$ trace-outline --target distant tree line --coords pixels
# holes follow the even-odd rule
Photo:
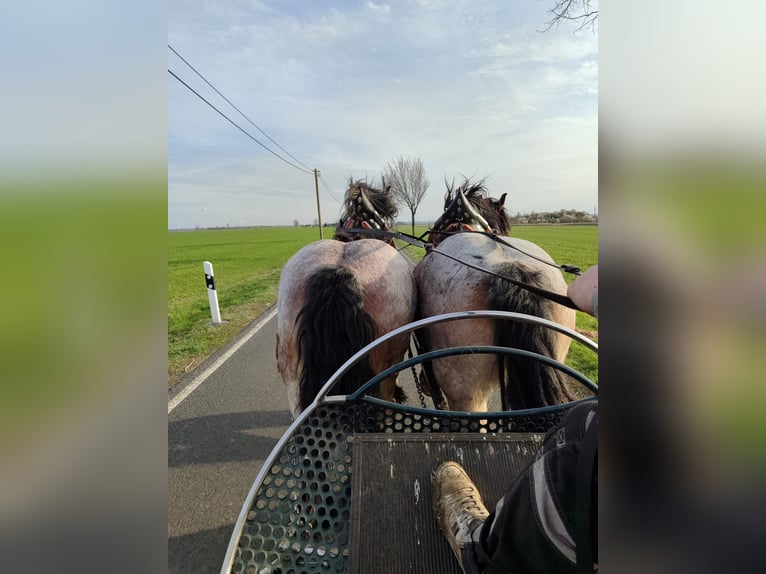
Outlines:
[[[543,212],[532,212],[523,214],[519,213],[510,217],[512,224],[523,224],[580,223],[594,223],[598,222],[598,216],[583,211],[571,209],[561,209],[557,211]]]
[[[572,209],[561,209],[557,211],[521,213],[517,213],[514,215],[509,214],[511,224],[593,224],[598,223],[598,215]],[[335,227],[337,222],[323,222],[324,227]],[[419,225],[429,225],[433,223],[432,221],[416,221],[415,223]],[[399,220],[396,225],[407,225],[411,223]]]

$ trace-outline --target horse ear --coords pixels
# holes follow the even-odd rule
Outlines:
[[[390,184],[385,186],[385,192],[388,193],[391,191],[391,186]]]
[[[504,207],[505,201],[507,194],[508,193],[503,193],[498,202],[498,210],[502,210]]]

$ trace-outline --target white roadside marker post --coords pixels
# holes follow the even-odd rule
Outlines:
[[[211,308],[212,324],[217,325],[221,323],[221,319],[217,295],[214,278],[212,263],[206,260],[203,264],[210,307]]]

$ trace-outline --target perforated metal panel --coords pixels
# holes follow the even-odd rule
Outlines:
[[[446,540],[440,533],[433,510],[432,473],[443,461],[454,460],[461,464],[476,484],[486,506],[491,510],[506,492],[514,479],[525,469],[542,443],[543,435],[522,433],[483,434],[475,433],[426,433],[374,434],[356,435],[353,450],[355,462],[351,516],[351,550],[349,558],[349,571],[367,574],[414,573],[462,574]]]
[[[255,501],[249,512],[238,546],[232,572],[251,574],[302,574],[312,572],[344,572],[348,552],[348,543],[350,498],[351,456],[349,438],[352,434],[349,416],[336,407],[322,407],[299,428],[284,446],[256,493]]]
[[[508,432],[541,433],[555,425],[571,404],[531,414],[504,413],[500,415],[447,413],[381,403],[373,399],[365,399],[356,403],[342,403],[321,405],[297,428],[284,444],[257,490],[241,532],[230,572],[250,574],[305,574],[349,571],[351,486],[354,466],[352,447],[354,436],[360,433],[498,433]]]

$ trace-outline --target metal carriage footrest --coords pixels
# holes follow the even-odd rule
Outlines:
[[[524,411],[496,413],[455,413],[395,405],[365,396],[359,401],[319,404],[296,420],[267,460],[249,495],[236,526],[222,571],[249,574],[300,574],[338,572],[408,571],[423,572],[428,570],[393,569],[382,553],[374,565],[366,564],[377,550],[372,537],[383,534],[367,516],[379,508],[404,509],[407,503],[419,508],[418,525],[430,522],[430,475],[440,457],[465,455],[465,441],[490,442],[498,456],[469,456],[468,468],[477,472],[477,480],[486,484],[491,498],[501,485],[491,479],[482,468],[495,466],[500,472],[506,459],[513,459],[516,471],[505,470],[506,480],[520,471],[544,432],[553,427],[574,403]],[[392,533],[401,537],[397,540],[379,541],[387,545],[386,552],[410,539],[417,546],[399,554],[414,565],[418,556],[450,556],[439,545],[447,544],[433,533],[409,539],[405,534],[413,525],[402,523]],[[385,461],[376,451],[382,445],[387,449],[391,438],[393,473],[412,472],[411,490],[406,490],[394,482],[377,492],[373,477],[378,476]],[[414,478],[420,482],[419,501],[413,498]],[[414,466],[403,466],[402,457],[416,462]],[[433,454],[430,462],[422,453],[427,449]],[[514,456],[506,457],[509,449],[516,449]],[[395,521],[390,512],[386,521]]]
[[[428,433],[412,434],[357,434],[354,442],[353,455],[355,467],[352,494],[349,572],[376,574],[395,572],[462,574],[447,542],[440,533],[432,507],[433,496],[431,480],[432,472],[443,462],[453,459],[462,465],[477,484],[486,505],[491,509],[507,491],[513,479],[524,470],[542,442],[542,434],[513,433],[493,434],[461,433],[439,434]]]

